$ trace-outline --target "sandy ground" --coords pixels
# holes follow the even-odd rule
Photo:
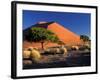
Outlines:
[[[83,51],[71,51],[70,53],[69,51],[67,55],[60,54],[50,55],[42,55],[42,57],[37,63],[35,62],[31,63],[33,64],[29,64],[27,65],[23,64],[23,69],[32,69],[43,68],[47,68],[62,67],[70,67],[85,66],[90,66],[91,65],[90,61],[91,63],[90,59],[91,55],[90,56],[90,52],[86,51],[82,52]]]

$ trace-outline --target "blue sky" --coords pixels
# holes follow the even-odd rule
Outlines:
[[[90,24],[91,16],[89,13],[76,13],[62,12],[53,12],[49,11],[51,12],[45,11],[37,11],[23,10],[23,29],[25,29],[31,26],[32,25],[36,24],[37,22],[46,21],[44,22],[49,22],[54,21],[58,23],[66,28],[79,35],[84,35],[82,34],[89,36],[90,38],[90,28],[91,24],[90,26],[91,22]]]

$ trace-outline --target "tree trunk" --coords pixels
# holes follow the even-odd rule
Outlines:
[[[44,50],[44,44],[43,46],[44,42],[41,42],[42,50]]]

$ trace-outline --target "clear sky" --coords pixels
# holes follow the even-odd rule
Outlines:
[[[90,28],[91,24],[90,26],[91,15],[88,13],[76,13],[62,12],[55,12],[41,11],[37,11],[23,10],[23,29],[25,29],[31,26],[32,25],[36,24],[38,22],[44,21],[42,22],[46,21],[44,22],[49,22],[54,21],[58,23],[66,28],[67,28],[73,32],[79,35],[86,35],[90,37]]]

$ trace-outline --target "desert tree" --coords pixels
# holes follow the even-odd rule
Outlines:
[[[26,36],[26,39],[31,42],[37,42],[41,43],[42,49],[44,49],[44,43],[47,42],[58,42],[59,40],[59,38],[51,31],[45,28],[37,27],[33,27],[29,30],[28,31],[28,32]]]
[[[85,43],[90,41],[89,37],[86,35],[80,35],[80,39],[83,41],[84,45]]]

